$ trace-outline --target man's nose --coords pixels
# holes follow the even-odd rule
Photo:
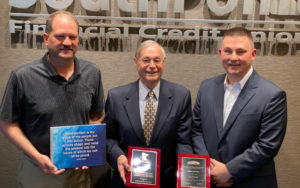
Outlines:
[[[70,37],[67,36],[67,38],[66,36],[63,42],[63,45],[71,45],[72,43],[72,39],[71,41]]]
[[[149,67],[151,68],[155,68],[156,66],[155,62],[152,58],[149,63]]]
[[[236,52],[233,52],[231,55],[231,60],[238,60],[238,56]]]

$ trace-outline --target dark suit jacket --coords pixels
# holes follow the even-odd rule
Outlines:
[[[190,92],[185,88],[176,84],[161,79],[160,91],[156,119],[149,147],[161,149],[161,166],[160,175],[161,187],[175,187],[176,179],[175,179],[177,159],[177,153],[192,153],[192,113]],[[122,153],[127,157],[128,146],[133,146],[146,147],[140,116],[139,105],[139,86],[138,81],[126,85],[111,89],[108,93],[105,110],[106,110],[105,122],[107,125],[107,144],[108,160],[114,170],[112,182],[112,187],[118,187],[123,185],[119,176],[117,165],[117,159]]]
[[[235,103],[223,129],[223,125],[224,80],[225,74],[205,81],[201,84],[193,111],[193,120],[194,124],[193,133],[193,147],[195,153],[200,154],[208,153],[210,157],[225,163],[235,182],[232,187],[249,188],[267,188],[277,187],[275,171],[275,167],[273,159],[278,152],[283,140],[286,131],[287,115],[286,96],[285,92],[270,82],[262,78],[254,70],[252,74],[242,90]]]

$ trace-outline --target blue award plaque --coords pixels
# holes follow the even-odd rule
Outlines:
[[[100,124],[96,125],[94,124],[92,125],[86,125],[64,126],[50,127],[50,157],[54,164],[58,169],[73,168],[85,166],[92,166],[105,165],[106,161],[106,124]]]

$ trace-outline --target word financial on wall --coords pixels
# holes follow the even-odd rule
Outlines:
[[[296,0],[245,0],[241,1],[235,0],[192,0],[188,1],[182,0],[156,0],[158,1],[138,0],[135,2],[124,0],[63,0],[59,1],[51,0],[29,0],[25,1],[17,0],[10,0],[9,3],[11,7],[9,25],[9,32],[11,36],[11,46],[15,48],[19,46],[33,48],[46,48],[42,43],[42,34],[45,30],[45,19],[52,11],[64,9],[71,12],[78,18],[80,26],[80,49],[100,51],[131,51],[140,42],[144,39],[154,39],[163,45],[168,52],[173,53],[216,54],[221,44],[222,37],[225,30],[234,26],[243,26],[251,30],[255,43],[260,55],[300,55],[300,1]]]

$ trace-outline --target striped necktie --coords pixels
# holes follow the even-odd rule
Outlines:
[[[156,110],[155,105],[155,99],[154,92],[151,90],[148,94],[148,98],[145,109],[144,116],[144,134],[147,146],[149,146],[150,142],[150,139],[152,134],[153,128],[155,121]]]

